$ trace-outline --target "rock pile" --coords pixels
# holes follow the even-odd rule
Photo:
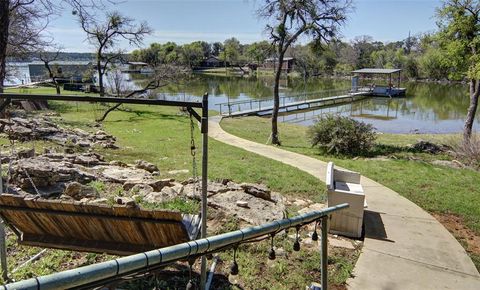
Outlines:
[[[38,194],[46,198],[59,198],[63,200],[75,200],[88,203],[106,203],[113,198],[113,202],[127,206],[137,206],[136,201],[148,203],[165,203],[178,198],[195,200],[199,201],[201,197],[201,183],[192,179],[181,183],[171,179],[157,179],[154,173],[158,172],[158,168],[153,164],[143,161],[138,161],[134,164],[126,164],[119,162],[105,162],[101,155],[94,153],[75,154],[47,153],[39,156],[15,160],[12,165],[12,173],[9,182],[18,194]],[[246,183],[238,184],[227,179],[220,182],[208,181],[208,205],[218,211],[224,212],[226,216],[233,216],[250,224],[257,225],[284,217],[285,207],[283,197],[279,194],[271,191],[263,185]],[[105,188],[115,188],[116,196],[105,193],[100,194],[93,186],[88,184],[93,181],[101,182]]]
[[[452,149],[445,145],[438,145],[434,143],[427,141],[420,141],[415,144],[411,145],[411,148],[413,151],[434,154],[445,152]]]
[[[15,117],[10,119],[0,119],[0,132],[6,133],[10,139],[23,141],[40,140],[45,140],[54,142],[58,144],[65,145],[71,144],[82,147],[92,147],[96,145],[106,148],[114,149],[118,148],[115,144],[116,140],[114,136],[110,135],[105,132],[100,130],[93,134],[80,129],[68,129],[60,127],[54,123],[47,117],[29,118]]]
[[[46,196],[61,192],[63,185],[68,182],[75,181],[84,184],[88,183],[96,179],[94,175],[79,167],[74,165],[72,162],[64,158],[53,159],[46,156],[40,156],[32,158],[20,159],[14,162],[12,168],[12,173],[10,183],[16,185],[21,189],[30,193],[36,194],[35,190],[42,189]]]

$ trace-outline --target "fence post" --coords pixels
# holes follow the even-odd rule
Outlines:
[[[328,248],[328,221],[329,215],[322,217],[321,248],[321,280],[322,290],[327,290],[328,288],[328,268],[327,270],[328,262],[328,252],[327,254]]]

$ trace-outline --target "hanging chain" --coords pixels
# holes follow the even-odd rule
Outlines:
[[[197,167],[196,156],[196,148],[194,134],[195,125],[194,123],[192,114],[190,114],[190,138],[191,136],[190,143],[191,147],[190,148],[192,159],[192,170],[194,185],[194,193],[193,191],[194,197],[197,193],[198,181]]]

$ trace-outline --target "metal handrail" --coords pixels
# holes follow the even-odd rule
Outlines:
[[[223,114],[223,108],[226,106],[228,110],[227,111],[228,115],[231,115],[232,111],[232,107],[238,106],[238,111],[240,111],[240,105],[250,105],[250,109],[258,108],[258,110],[262,110],[261,103],[271,103],[275,100],[272,98],[266,98],[262,99],[255,99],[245,100],[230,102],[217,103],[216,106],[218,106],[220,114]],[[284,107],[287,103],[286,100],[292,100],[292,102],[301,102],[299,101],[307,102],[309,99],[306,97],[311,96],[326,94],[346,93],[350,93],[350,89],[337,89],[333,90],[328,90],[313,92],[296,94],[292,95],[286,95],[279,98],[279,102],[283,104]],[[317,99],[329,98],[331,96],[325,96]]]
[[[322,289],[327,289],[327,227],[328,217],[331,213],[349,207],[347,203],[315,211],[293,217],[268,223],[210,237],[125,257],[51,274],[0,286],[0,290],[21,289],[55,289],[88,288],[94,285],[104,285],[116,278],[123,277],[138,273],[145,273],[170,263],[182,260],[194,258],[210,253],[224,250],[244,242],[268,235],[277,233],[288,228],[297,227],[322,219],[321,251],[322,257],[321,261],[322,283]]]

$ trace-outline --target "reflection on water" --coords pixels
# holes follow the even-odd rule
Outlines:
[[[281,116],[280,120],[286,122],[293,122],[304,125],[311,125],[319,114],[329,113],[347,115],[359,120],[372,124],[381,132],[400,133],[418,132],[423,133],[448,133],[461,131],[469,102],[467,85],[453,84],[406,83],[407,93],[406,98],[370,98],[350,104],[335,106],[312,111],[295,113]],[[205,93],[209,93],[210,109],[217,110],[219,103],[266,99],[272,98],[273,84],[273,78],[264,77],[260,78],[250,77],[251,78],[198,75],[182,83],[171,84],[156,91],[158,98],[184,100],[198,100]],[[281,83],[281,96],[288,96],[305,93],[349,88],[350,80],[313,79],[305,82],[301,79],[283,79]],[[474,126],[479,129],[478,120]]]
[[[407,89],[407,98],[369,98],[350,104],[343,105],[332,108],[325,108],[313,111],[299,113],[281,117],[283,122],[292,122],[304,125],[311,125],[320,114],[331,113],[349,116],[357,120],[372,124],[379,132],[398,133],[410,133],[414,132],[423,133],[451,133],[458,132],[462,130],[465,117],[469,102],[468,92],[466,86],[460,85],[450,85],[430,84],[410,83],[406,85]],[[478,118],[474,126],[477,130],[480,122]]]

